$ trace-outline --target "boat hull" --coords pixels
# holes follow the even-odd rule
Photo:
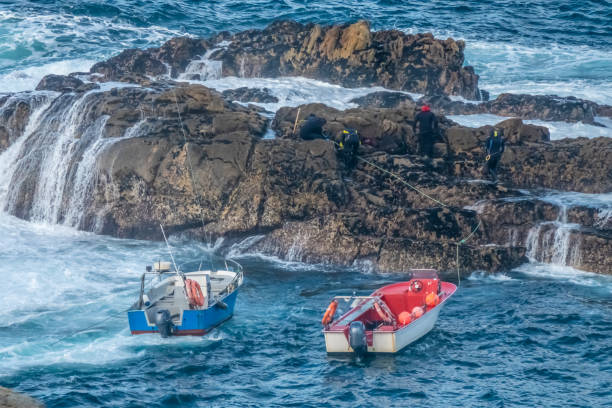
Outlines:
[[[237,289],[222,300],[228,306],[224,309],[218,305],[215,305],[203,310],[183,310],[181,324],[174,327],[173,335],[178,336],[202,336],[232,317],[234,308],[238,293]],[[127,312],[131,335],[159,333],[158,327],[153,323],[148,321],[147,316],[144,310],[131,310]]]
[[[368,345],[368,352],[381,353],[395,353],[400,351],[404,348],[422,337],[432,330],[437,320],[443,305],[442,303],[419,318],[407,325],[396,330],[374,330],[372,336],[372,346]],[[326,349],[328,353],[353,353],[354,351],[350,346],[344,331],[340,331],[324,330]]]

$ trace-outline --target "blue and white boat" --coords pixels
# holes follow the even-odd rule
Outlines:
[[[129,324],[132,335],[141,334],[160,333],[162,337],[189,335],[202,336],[232,317],[239,287],[243,284],[243,273],[241,265],[234,261],[226,260],[222,270],[201,270],[185,273],[178,270],[171,270],[171,262],[156,262],[153,268],[147,266],[147,272],[142,275],[140,297],[128,311]],[[147,276],[154,277],[147,286],[146,282]]]

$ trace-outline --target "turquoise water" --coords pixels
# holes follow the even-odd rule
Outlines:
[[[326,356],[320,324],[321,315],[334,294],[367,293],[387,283],[402,280],[402,275],[380,275],[357,270],[286,262],[235,251],[247,274],[233,319],[204,338],[162,339],[156,336],[130,336],[124,311],[136,299],[140,275],[152,261],[168,256],[161,243],[113,239],[54,225],[28,223],[0,213],[0,275],[3,285],[0,294],[0,384],[31,394],[53,407],[111,406],[115,407],[216,406],[470,406],[612,406],[612,278],[583,272],[565,266],[529,263],[506,274],[487,276],[474,270],[442,312],[434,331],[397,356],[374,356],[361,360]],[[467,39],[466,62],[475,66],[485,90],[569,94],[612,104],[612,59],[611,4],[606,1],[477,2],[447,1],[405,3],[397,1],[225,1],[29,1],[0,1],[0,92],[31,90],[45,74],[87,70],[91,64],[127,48],[156,46],[174,35],[207,35],[222,30],[234,31],[263,26],[280,17],[327,23],[368,18],[376,29],[398,28],[407,32],[431,31],[438,35]],[[270,88],[284,104],[294,105],[320,100],[343,109],[352,97],[368,93],[368,89],[349,90],[305,79],[249,80]],[[610,218],[611,194],[587,195],[560,192],[549,199],[560,205],[589,205],[600,209],[601,220]],[[172,238],[178,263],[198,260],[209,252],[208,245]],[[554,137],[577,136],[586,125],[557,125]],[[219,80],[208,85],[223,88],[245,85],[238,80]]]

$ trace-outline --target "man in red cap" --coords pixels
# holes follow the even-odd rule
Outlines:
[[[431,158],[433,155],[433,146],[438,134],[438,122],[437,118],[433,112],[431,112],[430,107],[426,104],[422,106],[421,111],[416,116],[413,126],[413,130],[416,132],[418,125],[418,135],[420,147],[420,153]]]

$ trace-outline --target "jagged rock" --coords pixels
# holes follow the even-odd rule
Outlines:
[[[42,80],[37,84],[36,90],[45,90],[59,92],[63,93],[68,92],[85,92],[90,90],[99,88],[99,85],[92,83],[86,83],[79,79],[73,76],[58,75],[50,74],[42,78]]]
[[[445,95],[426,96],[418,100],[418,104],[427,103],[439,113],[449,115],[463,115],[489,113],[501,116],[516,117],[523,119],[536,119],[548,121],[582,122],[589,124],[596,124],[595,117],[598,113],[603,117],[606,109],[593,102],[573,97],[561,97],[553,95],[532,95],[503,93],[494,100],[480,103],[468,103],[460,101],[454,101]]]
[[[279,101],[278,98],[271,94],[271,91],[267,88],[255,88],[241,87],[241,88],[225,90],[222,93],[225,98],[232,101],[248,102],[267,103],[276,103]]]
[[[45,103],[49,99],[49,95],[43,95],[39,93],[20,93],[22,94],[7,95],[0,97],[0,152],[6,149],[18,138],[23,134],[32,112],[34,110]]]
[[[404,106],[408,109],[414,108],[415,104],[412,98],[408,94],[397,92],[379,91],[368,94],[364,96],[352,99],[350,102],[356,104],[361,108],[399,108]]]
[[[0,407],[5,408],[42,408],[45,406],[43,404],[30,397],[23,394],[17,393],[11,390],[0,386]]]
[[[101,74],[104,80],[116,80],[141,83],[149,81],[148,77],[169,74],[174,78],[184,71],[191,60],[201,59],[207,51],[211,51],[210,59],[222,62],[222,76],[260,77],[303,76],[351,87],[378,85],[393,89],[432,94],[437,93],[461,95],[470,99],[478,99],[480,94],[477,85],[478,77],[471,67],[463,67],[465,42],[451,39],[443,40],[434,39],[431,34],[409,35],[396,30],[371,32],[367,22],[329,26],[283,21],[273,23],[263,30],[249,30],[232,35],[222,33],[210,39],[176,38],[169,41],[161,47],[147,50],[126,50],[117,56],[93,66],[90,72]]]

